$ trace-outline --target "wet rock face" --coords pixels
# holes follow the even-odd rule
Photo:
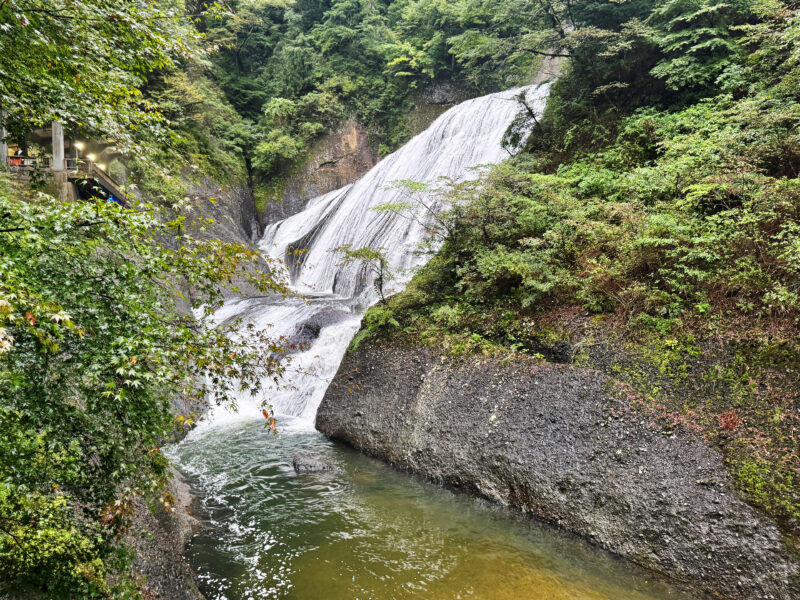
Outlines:
[[[245,244],[255,243],[260,238],[261,232],[256,213],[252,191],[243,186],[221,187],[207,177],[191,185],[188,195],[191,199],[194,211],[187,224],[195,236],[204,239],[214,239],[230,243]]]
[[[469,98],[470,94],[464,87],[448,81],[434,83],[427,86],[420,95],[420,99],[423,104],[436,105],[444,105],[451,106]]]
[[[173,471],[174,478],[170,481],[170,489],[176,501],[173,511],[168,513],[158,504],[152,510],[144,499],[137,497],[134,501],[132,523],[125,540],[136,552],[131,567],[131,574],[133,578],[141,581],[144,597],[150,600],[206,600],[198,589],[194,574],[183,558],[184,547],[199,524],[188,509],[192,499],[188,488],[177,472]]]
[[[334,324],[350,316],[351,313],[335,306],[334,305],[315,313],[307,320],[298,323],[294,334],[288,337],[288,343],[293,344],[299,347],[306,347],[312,344],[319,336],[323,328]]]
[[[328,436],[451,487],[464,489],[512,506],[559,525],[633,561],[707,591],[737,600],[800,599],[799,567],[774,524],[737,497],[718,452],[688,432],[668,430],[654,418],[632,409],[603,374],[588,369],[524,360],[504,365],[489,359],[446,360],[430,349],[409,349],[386,343],[366,342],[345,357],[334,385],[330,386],[317,414],[317,428]]]
[[[313,145],[304,163],[287,178],[283,186],[281,199],[267,204],[262,220],[266,224],[272,223],[297,213],[303,209],[308,200],[354,182],[377,163],[377,155],[370,147],[366,129],[354,120],[348,120],[336,131],[324,136]]]

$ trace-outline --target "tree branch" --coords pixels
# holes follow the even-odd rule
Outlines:
[[[88,222],[75,224],[75,227],[87,227],[91,226],[105,223],[107,221],[97,221],[93,222]],[[14,228],[0,229],[0,233],[15,232],[28,230],[28,227],[18,227]]]

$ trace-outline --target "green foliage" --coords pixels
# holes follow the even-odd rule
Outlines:
[[[142,493],[159,494],[164,488],[167,463],[159,449],[175,428],[173,410],[190,413],[206,399],[231,404],[239,391],[257,392],[265,379],[281,375],[285,347],[251,326],[234,339],[227,335],[232,324],[216,326],[210,315],[222,302],[222,290],[242,276],[266,293],[286,291],[252,266],[263,260],[252,250],[215,241],[198,241],[184,234],[185,216],[168,221],[151,205],[128,210],[109,202],[64,204],[42,194],[29,196],[4,182],[0,194],[0,461],[0,575],[14,590],[27,585],[56,597],[109,597],[108,577],[124,558],[116,548],[115,536],[125,528],[131,496]],[[195,318],[179,305],[183,302],[195,309]]]
[[[203,19],[202,26],[210,43],[220,49],[214,57],[214,72],[226,94],[241,115],[255,124],[256,141],[253,154],[254,175],[261,180],[298,161],[312,140],[321,133],[333,127],[350,114],[354,114],[369,126],[386,129],[389,139],[394,128],[401,127],[404,92],[384,70],[388,61],[391,38],[386,2],[368,3],[355,0],[340,0],[324,5],[313,2],[248,2],[236,0],[230,3],[230,11],[222,18]]]
[[[707,87],[714,84],[717,79],[733,62],[740,49],[736,41],[738,26],[745,24],[753,13],[752,9],[758,4],[753,0],[733,0],[727,3],[709,0],[671,0],[658,5],[648,19],[648,24],[654,27],[653,39],[665,57],[650,71],[654,76],[665,81],[671,89]]]
[[[518,46],[520,36],[535,36],[528,29],[542,22],[539,8],[535,19],[518,19],[519,13],[526,13],[529,2],[502,3],[499,13],[494,4],[468,0],[447,3],[440,0],[405,0],[397,1],[335,0],[328,2],[265,0],[230,0],[226,14],[200,18],[200,28],[218,51],[213,57],[213,73],[238,113],[252,125],[253,143],[243,148],[250,173],[258,186],[300,162],[314,139],[352,115],[368,128],[373,145],[388,153],[410,136],[405,120],[413,93],[432,82],[452,81],[473,91],[486,91],[528,81],[538,56]]]
[[[9,0],[0,5],[0,106],[6,111],[10,128],[44,124],[55,119],[76,130],[87,130],[107,135],[121,143],[133,143],[145,129],[153,136],[160,136],[161,118],[143,98],[139,88],[149,72],[172,64],[175,57],[188,53],[188,45],[196,32],[190,27],[177,2],[155,3],[143,0],[107,0],[101,3],[82,1],[41,0],[27,1]]]
[[[170,173],[175,176],[186,175],[188,162],[195,177],[206,176],[219,183],[242,183],[246,181],[248,165],[246,161],[254,138],[251,124],[244,120],[228,102],[223,93],[208,75],[203,63],[196,59],[190,59],[181,64],[160,70],[150,77],[143,91],[168,123],[172,133],[169,144],[159,144],[158,165],[170,167]],[[157,198],[156,187],[160,182],[154,181],[152,186],[142,185],[142,178],[148,170],[152,176],[153,168],[139,169],[140,178],[135,179],[140,188],[148,191],[148,198]],[[136,173],[135,158],[127,159]]]
[[[611,142],[616,137],[621,115],[629,115],[638,108],[652,106],[661,109],[684,107],[702,98],[714,97],[722,90],[737,97],[754,92],[761,84],[774,85],[787,71],[794,51],[786,45],[795,27],[788,3],[770,0],[735,0],[728,2],[697,0],[672,0],[668,2],[646,1],[611,3],[584,2],[553,4],[559,22],[567,20],[575,27],[556,39],[552,47],[568,58],[568,68],[555,86],[548,111],[529,140],[530,151],[546,151],[552,161],[550,168],[567,161],[577,152],[590,152]]]
[[[795,482],[796,474],[789,470],[763,460],[747,459],[737,466],[737,473],[739,488],[761,506],[774,514],[778,514],[787,519],[800,519],[800,494],[798,494],[798,486]]]
[[[252,142],[241,146],[250,175],[259,185],[301,160],[311,141],[349,116],[355,116],[370,129],[374,145],[391,150],[408,137],[403,117],[413,93],[433,82],[452,81],[476,93],[528,82],[544,57],[556,56],[568,59],[547,112],[529,139],[530,151],[547,149],[553,168],[575,153],[614,141],[620,113],[631,114],[637,107],[683,105],[715,94],[721,89],[738,95],[759,78],[772,78],[792,59],[792,26],[778,36],[767,25],[786,18],[786,9],[779,1],[737,0],[722,3],[703,0],[676,0],[665,3],[643,0],[623,2],[511,0],[489,3],[478,0],[403,0],[396,2],[352,0],[335,0],[330,3],[233,0],[228,14],[200,18],[201,29],[219,51],[213,58],[215,76],[239,113],[251,123]],[[748,60],[760,52],[761,61]]]
[[[234,342],[209,316],[221,301],[221,290],[244,278],[265,293],[285,293],[260,267],[258,253],[235,245],[195,240],[185,234],[192,208],[183,199],[192,180],[210,176],[220,183],[242,181],[247,174],[255,130],[231,106],[209,76],[198,33],[184,13],[183,3],[116,0],[101,2],[0,2],[0,113],[13,138],[22,139],[31,128],[60,119],[70,135],[112,141],[121,153],[112,164],[115,176],[126,179],[135,195],[159,202],[160,207],[142,203],[130,211],[113,204],[60,204],[55,198],[15,187],[0,173],[0,592],[58,598],[136,598],[135,586],[124,576],[130,557],[118,538],[126,530],[133,496],[144,494],[170,502],[165,490],[167,462],[159,448],[187,423],[206,399],[232,403],[235,393],[258,390],[264,378],[278,378],[283,370],[284,345],[251,328]]]
[[[366,314],[362,324],[362,328],[350,343],[349,350],[355,350],[362,342],[370,337],[376,332],[399,327],[399,323],[394,317],[393,311],[387,306],[385,302],[371,308]]]
[[[800,265],[795,259],[794,233],[798,222],[796,181],[768,176],[753,163],[768,166],[777,149],[764,147],[761,154],[748,142],[775,125],[771,108],[758,108],[759,98],[738,102],[723,97],[674,113],[641,112],[621,122],[619,138],[600,153],[563,167],[555,174],[536,173],[537,162],[523,157],[494,169],[480,186],[472,186],[467,197],[454,189],[440,190],[451,207],[448,239],[434,268],[451,270],[443,279],[457,282],[454,293],[476,305],[503,300],[523,308],[542,303],[580,303],[593,312],[621,308],[630,314],[645,313],[656,318],[671,318],[699,306],[709,306],[709,298],[737,298],[736,302],[752,315],[798,314],[800,301],[794,286]],[[785,122],[781,140],[796,135],[795,126]]]
[[[574,361],[550,337],[548,319],[573,326],[581,364],[602,369],[640,393],[644,409],[718,440],[741,492],[792,531],[797,531],[800,465],[797,460],[796,420],[797,334],[800,321],[800,181],[800,113],[797,9],[780,2],[713,2],[678,0],[671,2],[606,2],[538,3],[551,18],[549,38],[540,31],[536,49],[568,55],[566,71],[553,89],[544,118],[518,125],[533,130],[526,151],[470,183],[429,188],[407,184],[409,202],[386,209],[402,212],[424,209],[438,253],[386,307],[392,318],[370,319],[369,334],[403,336],[455,351],[485,352],[495,343],[510,351]],[[737,340],[751,340],[755,351],[736,351]],[[596,349],[595,331],[612,354]],[[565,21],[576,26],[569,31],[560,27]]]
[[[253,153],[253,166],[265,176],[273,174],[280,168],[302,159],[310,144],[318,134],[325,130],[325,123],[329,123],[341,115],[341,109],[335,96],[327,92],[319,93],[314,92],[306,95],[296,101],[283,98],[273,98],[265,104],[263,124],[266,129]]]
[[[103,556],[105,552],[101,528],[94,522],[76,522],[67,501],[67,497],[58,492],[59,484],[51,483],[48,490],[49,476],[40,477],[38,473],[58,474],[64,485],[73,486],[85,483],[80,467],[81,449],[76,439],[63,445],[50,430],[39,430],[30,426],[23,414],[0,407],[0,450],[2,482],[0,486],[0,581],[32,585],[39,583],[37,573],[47,574],[49,587],[54,595],[65,597],[79,593],[83,597],[95,597],[106,589]]]
[[[125,166],[124,177],[149,199],[168,203],[185,195],[187,181],[209,175],[221,183],[244,181],[247,171],[245,150],[251,147],[252,133],[207,74],[202,37],[185,14],[183,3],[122,0],[99,3],[42,0],[21,3],[11,0],[0,5],[0,113],[12,138],[23,141],[31,129],[56,120],[63,122],[68,136],[112,141],[121,155],[115,164]],[[211,2],[201,13],[209,18],[218,13],[218,6]]]

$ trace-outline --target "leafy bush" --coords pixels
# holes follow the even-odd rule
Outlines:
[[[221,305],[223,288],[242,276],[265,292],[285,293],[285,289],[251,267],[261,258],[252,250],[215,241],[202,242],[181,234],[185,219],[162,220],[153,205],[127,209],[108,202],[64,204],[49,196],[16,190],[5,180],[0,180],[0,579],[14,591],[28,586],[55,598],[108,597],[112,592],[111,576],[124,564],[125,554],[115,540],[126,527],[133,495],[161,493],[166,483],[166,461],[159,449],[175,430],[173,410],[189,415],[207,397],[229,403],[237,390],[257,391],[265,378],[280,376],[285,347],[251,327],[235,340],[209,318],[213,309]],[[197,308],[195,319],[187,308]],[[190,289],[196,300],[187,301]]]

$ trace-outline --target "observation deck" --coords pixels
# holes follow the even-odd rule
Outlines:
[[[128,197],[119,184],[105,171],[105,165],[97,162],[94,154],[88,154],[84,159],[79,156],[84,147],[84,143],[71,140],[68,148],[70,153],[74,152],[74,157],[66,158],[63,128],[60,123],[54,122],[51,128],[36,130],[30,134],[38,147],[42,147],[40,142],[48,138],[52,140],[50,155],[28,156],[22,154],[23,147],[11,156],[5,138],[5,133],[0,126],[0,168],[4,167],[19,179],[31,181],[51,176],[60,190],[61,200],[70,200],[100,198],[128,207]]]

